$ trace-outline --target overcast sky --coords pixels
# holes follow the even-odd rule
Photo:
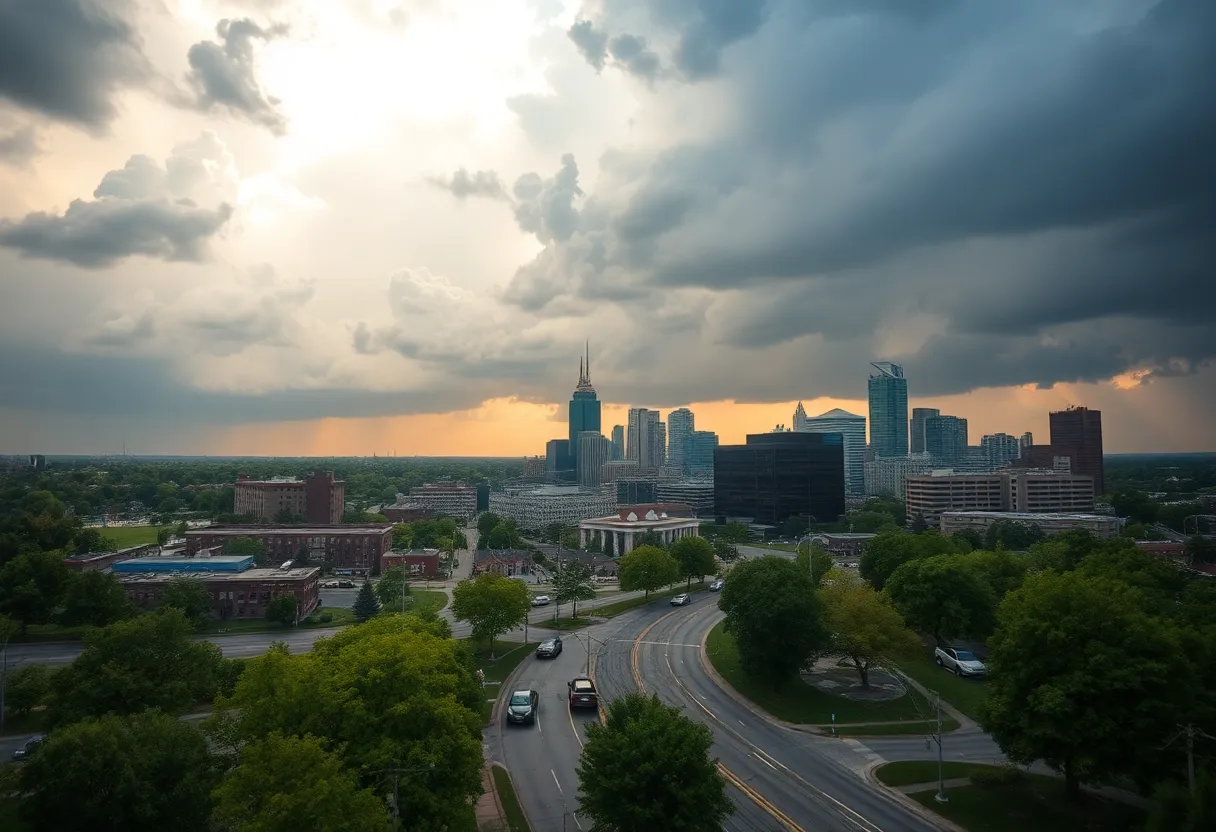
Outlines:
[[[585,338],[608,429],[628,406],[689,407],[727,442],[790,421],[798,399],[813,413],[841,405],[862,414],[870,360],[904,364],[913,402],[970,418],[973,444],[983,432],[1032,430],[1046,442],[1047,411],[1075,403],[1103,409],[1107,451],[1216,450],[1216,48],[1216,4],[1208,0],[1024,0],[1015,3],[913,0],[0,0],[0,451],[250,454],[542,454],[544,439],[561,435]]]

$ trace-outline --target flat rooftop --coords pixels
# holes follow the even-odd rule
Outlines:
[[[394,524],[362,524],[304,525],[276,524],[266,525],[213,526],[187,531],[187,537],[215,536],[243,537],[268,534],[321,535],[346,534],[380,535],[392,530]]]
[[[1045,520],[1073,520],[1077,521],[1112,520],[1118,520],[1114,516],[1098,514],[1066,513],[1041,513],[1019,512],[983,511],[944,511],[941,516],[993,519],[1022,520],[1038,521]]]
[[[254,568],[239,572],[174,573],[168,572],[130,572],[117,575],[122,583],[156,584],[187,576],[196,578],[209,584],[260,581],[264,582],[283,581],[303,581],[311,577],[320,577],[320,567],[301,567],[287,570],[268,568]]]
[[[170,572],[209,573],[224,572],[228,573],[245,571],[252,567],[254,560],[252,556],[171,557],[170,557],[153,556],[120,561],[113,564],[112,570],[116,573],[159,572]]]

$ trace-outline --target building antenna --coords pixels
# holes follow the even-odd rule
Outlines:
[[[589,351],[589,338],[585,343],[586,356],[585,363],[586,371],[586,375],[589,381],[590,376],[590,372]]]

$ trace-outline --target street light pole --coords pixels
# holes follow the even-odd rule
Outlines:
[[[942,730],[942,718],[941,699],[939,695],[935,694],[937,726],[936,739],[938,754],[939,782],[938,792],[935,796],[935,800],[939,803],[948,803],[948,798],[945,793],[944,786],[943,763]]]
[[[398,768],[390,768],[373,771],[369,773],[392,776],[393,783],[392,819],[394,832],[399,829],[400,806],[399,797],[399,779],[401,775],[433,771],[434,767],[433,763],[428,766],[410,769]]]

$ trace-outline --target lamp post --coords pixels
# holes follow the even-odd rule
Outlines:
[[[813,538],[816,536],[808,533],[800,539],[797,548],[800,550],[802,543],[807,541],[808,549],[808,568],[813,586],[815,579],[812,545]]]

